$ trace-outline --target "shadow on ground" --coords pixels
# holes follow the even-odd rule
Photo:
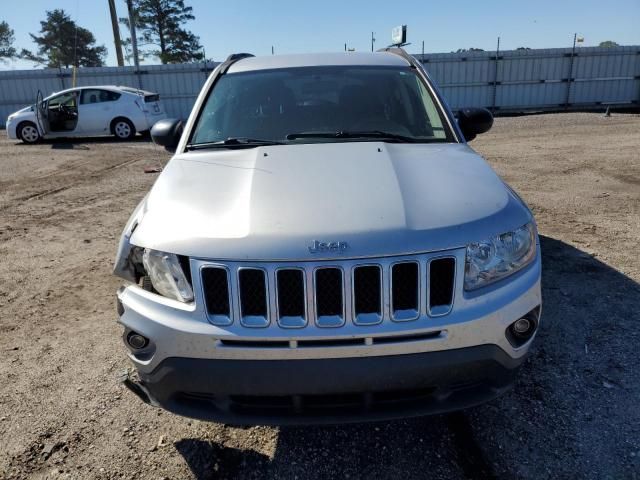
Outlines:
[[[524,365],[514,390],[488,404],[464,412],[402,421],[327,427],[289,427],[280,429],[273,457],[258,452],[245,444],[243,449],[232,448],[233,441],[216,442],[194,439],[179,440],[175,445],[197,479],[238,478],[496,478],[630,478],[640,469],[640,410],[637,400],[640,396],[640,383],[635,375],[636,346],[640,340],[634,323],[640,321],[640,285],[620,272],[586,253],[553,238],[542,237],[543,267],[543,311],[542,324],[529,359]]]

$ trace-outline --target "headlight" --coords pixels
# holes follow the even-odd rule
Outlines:
[[[469,244],[466,250],[465,273],[464,290],[473,290],[494,282],[518,271],[532,261],[535,256],[536,250],[535,231],[532,224],[527,224],[514,231],[504,233],[480,242]]]
[[[143,266],[149,276],[154,289],[161,295],[183,302],[189,302],[193,300],[193,291],[185,275],[178,258],[176,254],[162,252],[149,249],[145,249],[143,256]]]

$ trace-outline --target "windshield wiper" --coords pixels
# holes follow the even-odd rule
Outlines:
[[[284,142],[262,139],[257,139],[245,137],[230,137],[225,140],[213,142],[206,142],[187,145],[187,150],[193,150],[217,148],[251,147],[278,145],[283,145]]]
[[[376,130],[372,130],[368,131],[347,131],[325,132],[302,132],[289,134],[285,137],[289,140],[292,140],[302,138],[333,138],[337,139],[366,138],[377,138],[388,141],[390,140],[400,142],[413,143],[430,141],[427,139],[425,140],[413,137],[406,136],[393,133]]]

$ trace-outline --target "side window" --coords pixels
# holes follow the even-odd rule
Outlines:
[[[120,97],[120,93],[105,90],[97,89],[84,89],[82,91],[81,104],[90,104],[106,102],[115,101]]]
[[[56,107],[62,105],[70,107],[76,107],[76,100],[77,91],[67,92],[67,93],[50,98],[48,101],[49,108]]]

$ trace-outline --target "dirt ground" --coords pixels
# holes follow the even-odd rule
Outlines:
[[[640,377],[638,366],[640,303],[640,115],[558,114],[497,119],[492,131],[471,143],[533,208],[542,234],[544,307],[541,330],[514,390],[486,405],[457,414],[383,423],[315,428],[236,428],[181,418],[144,405],[118,383],[119,373],[128,366],[116,319],[114,293],[120,282],[110,274],[117,240],[129,214],[157,177],[143,172],[144,166],[165,164],[168,154],[144,140],[128,143],[97,139],[26,146],[0,137],[0,478],[288,478],[505,478],[539,479],[543,478],[640,479]]]

